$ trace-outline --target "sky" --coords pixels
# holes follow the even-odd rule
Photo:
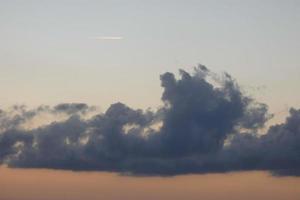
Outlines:
[[[300,95],[298,88],[300,84],[300,40],[300,0],[257,0],[191,1],[167,0],[161,1],[127,0],[111,1],[55,0],[49,1],[27,0],[0,0],[0,92],[0,161],[1,167],[0,198],[16,200],[27,199],[45,199],[99,199],[98,193],[103,193],[106,199],[119,199],[120,195],[126,199],[151,199],[156,198],[173,199],[187,197],[191,199],[217,199],[224,197],[234,199],[296,199],[299,195],[299,153]],[[114,189],[122,191],[118,194],[114,193]],[[186,132],[186,136],[181,136],[181,132]],[[248,100],[249,95],[255,100]]]
[[[0,36],[2,44],[0,48],[1,90],[4,94],[0,103],[5,106],[14,103],[31,105],[52,104],[63,102],[85,102],[100,106],[104,110],[113,102],[120,101],[137,108],[156,107],[161,104],[160,97],[162,91],[159,82],[159,75],[167,71],[175,72],[180,68],[188,70],[200,63],[218,72],[226,71],[236,78],[246,90],[268,104],[274,112],[284,110],[287,106],[299,106],[299,95],[293,92],[299,84],[299,42],[298,38],[300,27],[299,1],[201,1],[65,1],[16,1],[1,1]],[[108,36],[124,38],[120,40],[100,40],[95,38]],[[261,88],[257,92],[254,88]]]
[[[108,173],[89,173],[79,172],[81,173],[43,170],[26,170],[4,169],[0,169],[1,176],[0,185],[5,190],[1,190],[2,199],[21,199],[20,195],[25,199],[39,200],[40,199],[51,200],[55,199],[59,200],[102,199],[122,199],[126,200],[135,199],[141,199],[150,200],[155,199],[178,200],[185,198],[193,200],[201,199],[214,200],[228,198],[235,200],[267,199],[280,200],[290,199],[297,200],[300,194],[299,185],[299,179],[294,179],[289,177],[278,179],[261,172],[250,172],[226,174],[192,175],[166,178],[156,177],[147,178],[141,177],[136,178],[120,176]]]

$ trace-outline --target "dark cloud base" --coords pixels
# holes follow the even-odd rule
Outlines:
[[[0,164],[5,164],[10,167],[25,168],[47,168],[54,169],[110,171],[133,175],[173,175],[193,173],[225,172],[247,170],[267,170],[277,176],[300,176],[300,111],[291,107],[289,115],[284,123],[271,126],[265,134],[257,134],[272,115],[268,114],[268,107],[243,94],[235,81],[227,74],[217,75],[208,70],[205,66],[199,65],[191,74],[180,69],[180,78],[176,79],[174,74],[168,72],[160,76],[161,85],[164,89],[162,96],[163,106],[156,111],[146,110],[135,110],[121,103],[112,104],[104,113],[100,113],[88,118],[83,117],[96,109],[85,104],[60,104],[54,107],[44,106],[30,110],[23,106],[14,106],[11,111],[0,110]],[[66,116],[65,120],[57,121],[31,129],[24,128],[24,125],[45,112],[54,116],[61,114]]]

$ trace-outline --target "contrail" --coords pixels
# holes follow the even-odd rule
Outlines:
[[[90,37],[90,39],[101,40],[120,40],[125,39],[123,37],[119,36],[98,36],[94,37]]]

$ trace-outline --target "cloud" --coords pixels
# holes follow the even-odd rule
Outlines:
[[[15,107],[18,113],[14,115],[7,111],[1,110],[0,115],[1,132],[0,137],[0,163],[13,167],[28,168],[48,168],[55,169],[111,171],[125,174],[140,175],[172,175],[192,173],[226,172],[240,170],[269,170],[275,175],[300,175],[300,110],[291,109],[290,114],[285,123],[272,126],[264,135],[258,134],[272,115],[268,113],[268,105],[257,102],[243,93],[234,79],[228,74],[216,75],[201,64],[191,74],[181,69],[179,79],[172,73],[167,72],[160,76],[162,86],[164,90],[162,96],[163,106],[156,111],[148,110],[133,109],[122,103],[114,103],[103,113],[98,113],[89,118],[83,117],[95,111],[91,106],[76,103],[66,104],[60,104],[53,107],[43,106],[31,110],[24,107]],[[31,129],[26,129],[23,125],[44,113],[48,113],[54,116],[64,114],[66,118]]]
[[[239,166],[243,170],[243,166],[253,170],[257,169],[270,170],[276,175],[300,175],[300,111],[293,108],[290,109],[290,114],[284,123],[271,126],[265,135],[259,136],[256,134],[240,134],[235,136],[232,141],[230,146],[222,152],[226,157],[227,164],[235,168]]]
[[[88,106],[87,104],[81,103],[62,103],[57,105],[53,108],[53,112],[58,113],[65,113],[70,115],[73,114],[85,114],[92,111],[96,110],[96,107],[92,106]]]

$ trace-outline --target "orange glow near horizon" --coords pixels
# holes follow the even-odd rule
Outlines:
[[[267,173],[263,172],[245,172],[222,174],[190,175],[171,177],[135,177],[121,176],[115,173],[93,172],[77,172],[54,170],[16,169],[12,169],[4,167],[0,167],[0,200],[17,200],[21,199],[32,200],[72,200],[83,199],[94,200],[99,199],[112,200],[117,199],[128,200],[141,199],[145,200],[156,199],[172,200],[187,199],[192,200],[196,199],[215,200],[220,199],[243,200],[258,199],[287,200],[297,200],[300,196],[300,178],[284,177],[273,177]]]

